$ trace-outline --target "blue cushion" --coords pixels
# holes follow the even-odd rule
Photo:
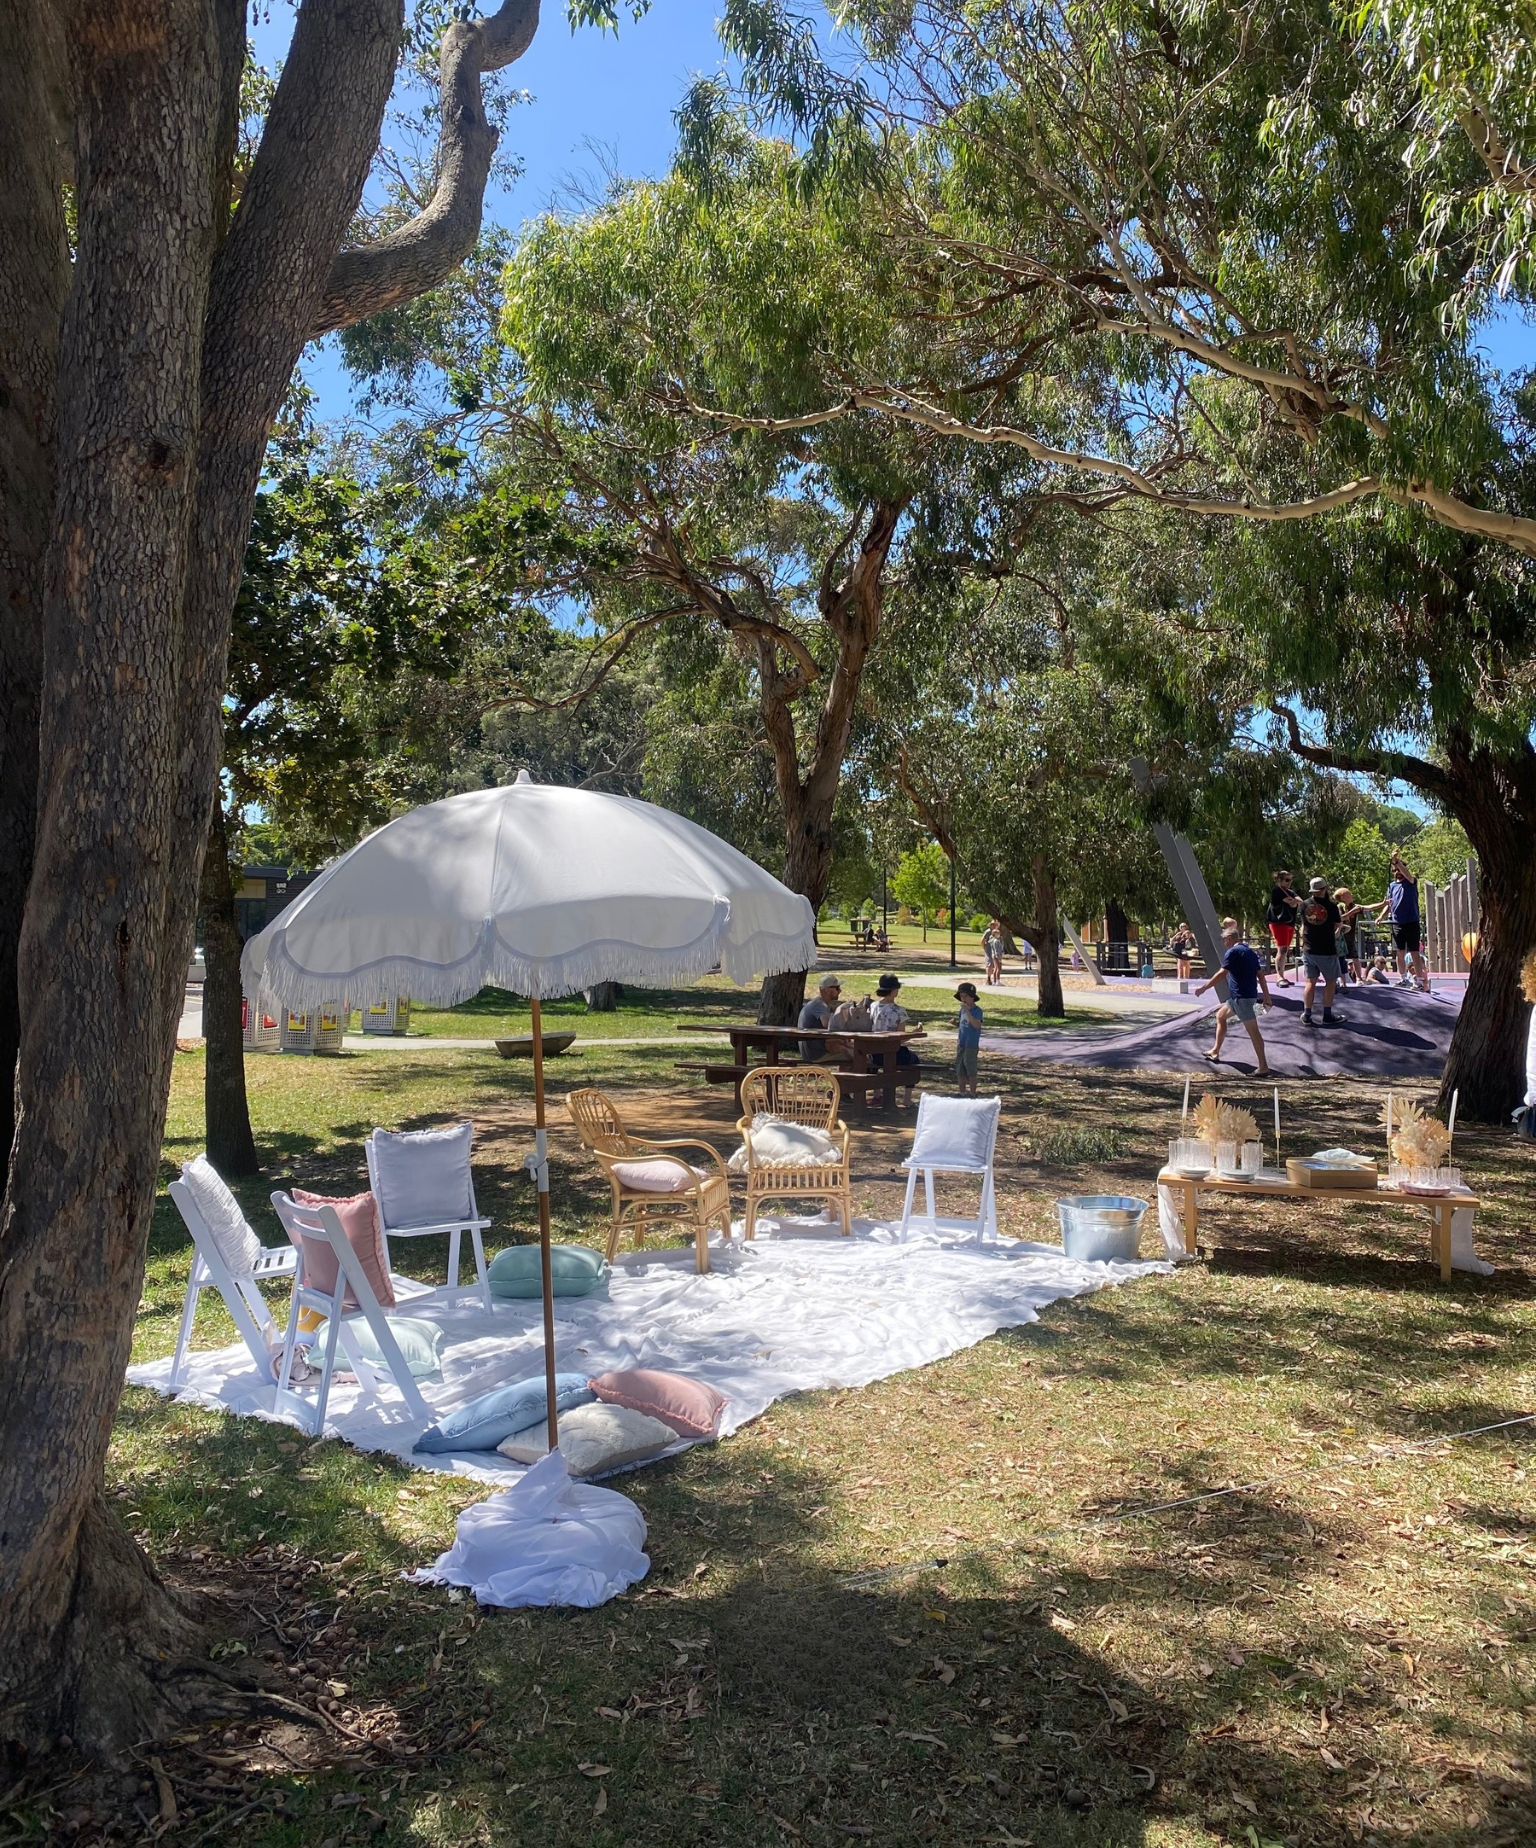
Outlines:
[[[509,1299],[538,1298],[542,1292],[540,1247],[536,1244],[509,1247],[498,1253],[488,1266],[489,1289],[494,1297]],[[573,1245],[554,1245],[551,1249],[552,1293],[557,1296],[580,1296],[589,1293],[609,1276],[609,1266],[601,1253],[589,1247]]]
[[[546,1382],[542,1375],[492,1390],[461,1407],[424,1431],[413,1447],[418,1452],[435,1453],[492,1450],[508,1436],[535,1423],[547,1416]],[[556,1410],[561,1413],[595,1398],[584,1374],[564,1373],[556,1375]]]

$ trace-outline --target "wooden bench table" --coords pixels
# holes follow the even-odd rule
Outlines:
[[[920,1083],[925,1072],[932,1077],[935,1066],[897,1065],[896,1051],[914,1036],[914,1029],[893,1033],[838,1033],[823,1035],[791,1026],[766,1026],[754,1023],[722,1024],[682,1023],[680,1031],[729,1035],[733,1057],[730,1062],[679,1063],[679,1070],[702,1070],[709,1083],[734,1082],[739,1108],[742,1077],[760,1065],[777,1065],[785,1047],[798,1054],[799,1041],[830,1037],[851,1046],[851,1055],[839,1055],[836,1066],[830,1065],[849,1096],[864,1093],[867,1107],[894,1110],[896,1089],[908,1090]],[[868,1104],[868,1092],[883,1092],[882,1105]],[[883,1059],[883,1069],[874,1070],[873,1061],[877,1056]]]
[[[1432,1260],[1438,1264],[1442,1281],[1451,1279],[1451,1230],[1453,1213],[1460,1208],[1477,1209],[1480,1199],[1462,1187],[1445,1194],[1414,1193],[1379,1180],[1376,1189],[1313,1189],[1294,1185],[1284,1173],[1267,1169],[1252,1180],[1235,1181],[1217,1178],[1214,1173],[1203,1179],[1189,1178],[1165,1166],[1157,1176],[1157,1186],[1183,1190],[1182,1221],[1186,1254],[1195,1254],[1199,1217],[1200,1190],[1231,1195],[1255,1195],[1304,1203],[1385,1204],[1429,1209]]]

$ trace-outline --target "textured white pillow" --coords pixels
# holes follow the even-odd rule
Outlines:
[[[903,1165],[913,1167],[928,1165],[980,1171],[984,1169],[1002,1104],[999,1096],[984,1100],[927,1094],[921,1095],[913,1149]]]
[[[677,1441],[678,1434],[660,1420],[630,1408],[600,1402],[578,1406],[558,1416],[559,1445],[571,1476],[597,1475],[656,1455]],[[532,1464],[548,1453],[547,1424],[542,1417],[536,1424],[511,1435],[497,1446],[498,1451],[512,1460]]]
[[[841,1146],[827,1131],[786,1121],[760,1112],[753,1120],[751,1132],[753,1153],[757,1166],[771,1168],[815,1167],[836,1165],[841,1159]],[[748,1165],[747,1151],[744,1144],[727,1162],[728,1170],[738,1174],[746,1172]]]
[[[236,1278],[250,1276],[262,1250],[259,1238],[247,1223],[238,1202],[223,1179],[208,1161],[206,1154],[199,1154],[184,1165],[180,1177],[189,1190],[223,1260]]]

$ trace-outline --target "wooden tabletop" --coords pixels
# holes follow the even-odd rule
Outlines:
[[[1327,1202],[1384,1199],[1429,1205],[1449,1203],[1455,1206],[1479,1206],[1479,1198],[1467,1189],[1459,1187],[1445,1192],[1425,1193],[1394,1186],[1378,1176],[1376,1188],[1357,1188],[1331,1189],[1302,1187],[1292,1182],[1286,1174],[1270,1169],[1249,1180],[1235,1180],[1217,1176],[1214,1171],[1204,1177],[1186,1176],[1166,1165],[1158,1174],[1158,1184],[1190,1186],[1236,1194],[1246,1193]]]
[[[727,1034],[734,1037],[775,1038],[791,1040],[836,1038],[857,1041],[881,1042],[924,1035],[927,1029],[920,1025],[882,1031],[858,1031],[837,1027],[807,1027],[776,1025],[749,1025],[698,1023],[680,1023],[678,1031]]]

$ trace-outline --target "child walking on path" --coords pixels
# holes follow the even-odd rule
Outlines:
[[[1262,990],[1262,1007],[1267,1010],[1272,1004],[1267,982],[1257,954],[1240,940],[1240,927],[1235,919],[1227,918],[1222,921],[1224,952],[1220,968],[1228,980],[1228,996],[1216,1010],[1214,1045],[1203,1056],[1213,1063],[1219,1063],[1222,1047],[1231,1021],[1235,1019],[1243,1023],[1257,1055],[1256,1076],[1268,1076],[1267,1054],[1257,1021]],[[1219,972],[1193,991],[1197,997],[1212,988],[1221,977]]]
[[[955,992],[955,998],[960,1004],[957,1020],[957,1045],[956,1074],[958,1095],[976,1096],[977,1092],[978,1060],[983,1018],[975,984],[963,981]]]

